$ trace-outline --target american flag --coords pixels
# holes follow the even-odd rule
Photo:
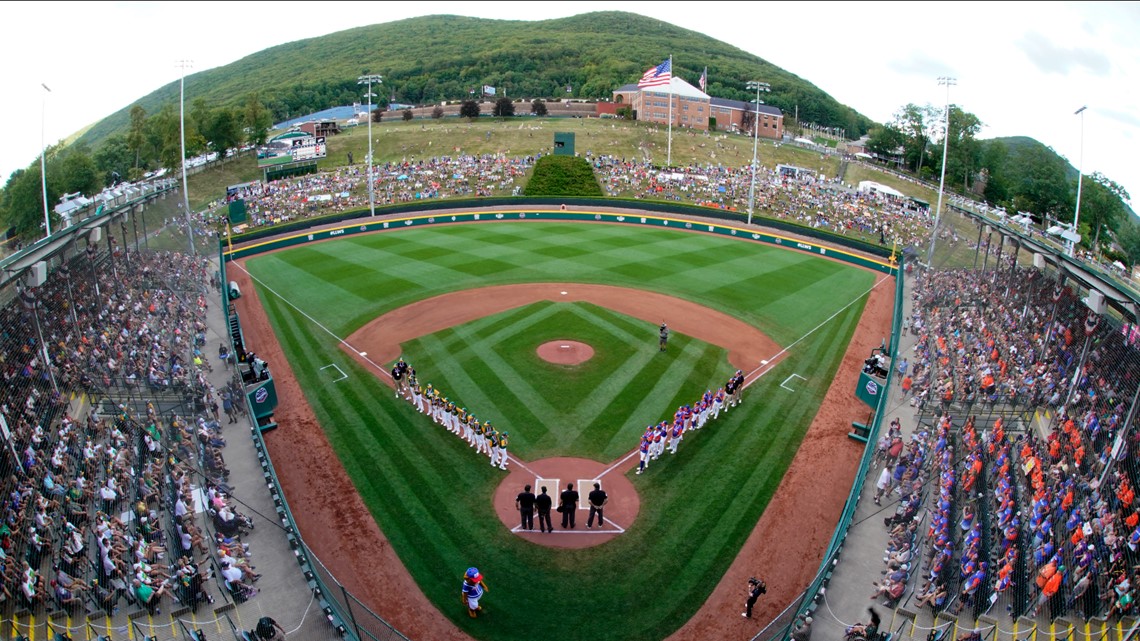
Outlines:
[[[646,71],[638,84],[639,88],[663,86],[668,86],[671,82],[671,59],[667,59],[660,64]]]
[[[707,66],[703,72],[701,77],[699,79],[698,83],[700,88],[702,92],[707,92]]]

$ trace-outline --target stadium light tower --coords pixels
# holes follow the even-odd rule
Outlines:
[[[192,67],[192,60],[178,60],[176,64],[181,70],[180,83],[180,126],[181,148],[181,168],[183,188],[183,203],[191,256],[196,253],[193,236],[192,221],[188,196],[188,188],[186,168],[185,132],[184,111],[184,86],[185,70]]]
[[[371,86],[373,83],[378,84],[382,84],[382,76],[378,75],[370,75],[366,74],[358,77],[358,85],[363,84],[367,85],[368,110],[368,141],[369,145],[368,158],[368,188],[370,211],[371,216],[375,217],[374,196],[373,163],[373,141],[371,131],[371,125],[373,117],[372,110],[372,98],[375,94],[372,91]]]
[[[40,83],[45,92],[42,96],[41,111],[41,178],[44,216],[45,230],[45,238],[50,237],[52,233],[51,228],[46,185],[46,147],[44,130],[46,126],[46,101],[47,93],[52,92],[45,83]]]
[[[927,261],[929,267],[932,263],[935,244],[943,199],[947,156],[950,132],[949,127],[950,104],[949,99],[950,86],[956,85],[956,79],[951,77],[938,77],[939,86],[946,86],[946,103],[944,121],[945,128],[943,146],[943,155],[937,205],[934,225],[931,232],[931,240],[928,252]]]
[[[1087,108],[1086,104],[1073,113],[1080,116],[1080,149],[1078,165],[1078,189],[1076,197],[1076,204],[1072,230],[1073,238],[1066,238],[1066,252],[1069,257],[1073,257],[1075,243],[1073,237],[1078,243],[1080,239],[1079,232],[1079,219],[1083,170],[1083,122],[1084,118],[1083,114]]]
[[[759,121],[759,107],[762,103],[759,97],[761,91],[770,92],[770,87],[769,83],[757,81],[748,81],[746,88],[756,90],[755,107],[753,129],[754,144],[751,173],[751,181],[749,193],[748,216],[747,222],[750,226],[752,222],[757,158],[758,129]]]

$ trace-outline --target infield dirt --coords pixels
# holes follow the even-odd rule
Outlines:
[[[726,574],[696,614],[668,639],[675,641],[714,639],[749,639],[806,587],[818,568],[825,547],[835,527],[857,467],[862,445],[847,438],[851,422],[866,420],[867,409],[852,398],[863,359],[889,334],[893,309],[892,278],[880,276],[871,291],[860,322],[818,412],[772,500]],[[465,639],[470,638],[439,613],[405,569],[361,499],[315,418],[274,334],[246,270],[234,268],[227,273],[247,295],[236,301],[247,343],[257,346],[258,355],[272,363],[279,401],[275,419],[283,428],[266,434],[267,447],[305,542],[349,591],[411,639]],[[707,323],[707,308],[696,318],[682,311],[677,299],[644,291],[631,300],[631,289],[611,288],[620,292],[624,305],[602,305],[630,315],[660,321],[660,307],[667,299],[669,327],[728,349],[730,362],[744,370],[777,353],[780,348],[759,331],[726,315],[725,322],[742,324],[749,331],[725,331],[723,336],[709,337],[719,323]],[[434,329],[421,324],[433,298],[387,314],[388,320],[406,318],[405,338],[421,335],[489,314],[480,301],[494,301],[485,288],[455,293]],[[510,286],[519,299],[512,307],[544,299],[567,300],[559,291],[581,290],[582,285],[545,284],[529,286]],[[747,577],[755,575],[767,581],[768,592],[754,609],[752,620],[740,617]],[[397,358],[397,348],[369,345],[358,332],[352,342],[379,363]],[[633,313],[628,306],[641,307],[642,313]]]

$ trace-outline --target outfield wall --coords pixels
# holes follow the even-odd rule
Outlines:
[[[305,220],[294,224],[273,227],[237,237],[240,246],[219,246],[222,283],[226,282],[225,262],[272,251],[345,236],[441,224],[519,221],[563,221],[596,222],[663,227],[728,236],[803,251],[895,276],[895,308],[890,336],[890,356],[895,358],[902,318],[903,286],[899,262],[902,256],[864,242],[811,229],[812,238],[827,238],[828,244],[809,242],[767,231],[737,227],[730,224],[677,217],[645,215],[643,211],[613,212],[614,205],[625,206],[628,202],[590,198],[591,204],[608,207],[609,211],[573,211],[560,208],[518,211],[519,204],[538,205],[533,199],[509,199],[511,210],[458,211],[456,201],[439,202],[439,208],[417,216],[373,218],[366,213],[350,223],[325,227],[333,220],[344,221],[346,215]],[[408,638],[362,604],[331,575],[305,545],[283,494],[260,431],[254,428],[253,436],[271,493],[300,566],[329,621],[347,637],[356,640],[382,639],[404,640]],[[883,409],[891,385],[889,376],[872,419],[868,440],[838,524],[825,551],[818,573],[805,591],[753,639],[788,639],[795,615],[812,610],[831,577],[858,504],[884,414]],[[696,209],[704,219],[717,210],[657,203],[643,203],[655,209],[682,215]],[[223,304],[234,335],[241,335],[240,320],[223,295]],[[868,252],[884,256],[884,260],[852,252]],[[253,407],[252,390],[247,390],[247,402]],[[794,228],[800,234],[800,226],[787,224],[778,227]],[[479,206],[486,207],[489,203],[480,199]],[[423,213],[423,204],[414,209]],[[770,219],[761,219],[766,226]]]
[[[571,206],[575,211],[588,210],[622,210],[640,216],[645,212],[660,213],[668,216],[709,218],[744,225],[748,220],[747,214],[725,209],[680,203],[624,198],[493,197],[438,200],[424,200],[376,207],[377,218],[418,214],[437,217],[445,213],[455,213],[487,209],[497,210],[510,215],[532,207],[535,212],[560,211]],[[794,222],[768,217],[755,216],[751,219],[755,225],[794,235],[826,241],[830,245],[839,244],[856,251],[884,258],[891,256],[891,248],[840,235]],[[252,241],[267,239],[320,227],[371,218],[369,209],[358,209],[330,215],[308,218],[256,229],[234,236],[233,242],[244,245]]]

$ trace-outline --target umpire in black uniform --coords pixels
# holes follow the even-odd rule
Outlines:
[[[603,508],[608,501],[608,497],[605,491],[600,488],[600,483],[596,482],[593,485],[594,489],[588,495],[588,500],[590,507],[587,525],[588,529],[592,528],[594,519],[596,514],[598,521],[598,528],[602,528],[604,524]]]
[[[552,497],[547,492],[547,487],[541,486],[541,492],[535,499],[535,506],[538,514],[540,527],[540,532],[552,532],[553,528],[550,513],[553,502]]]
[[[561,525],[562,529],[574,529],[576,516],[577,506],[579,499],[579,493],[574,488],[573,483],[568,483],[566,490],[561,492],[559,509],[562,514]]]
[[[519,493],[516,499],[516,509],[519,510],[521,518],[521,528],[525,530],[533,530],[533,519],[534,509],[537,497],[531,491],[531,485],[526,484],[523,492]]]

